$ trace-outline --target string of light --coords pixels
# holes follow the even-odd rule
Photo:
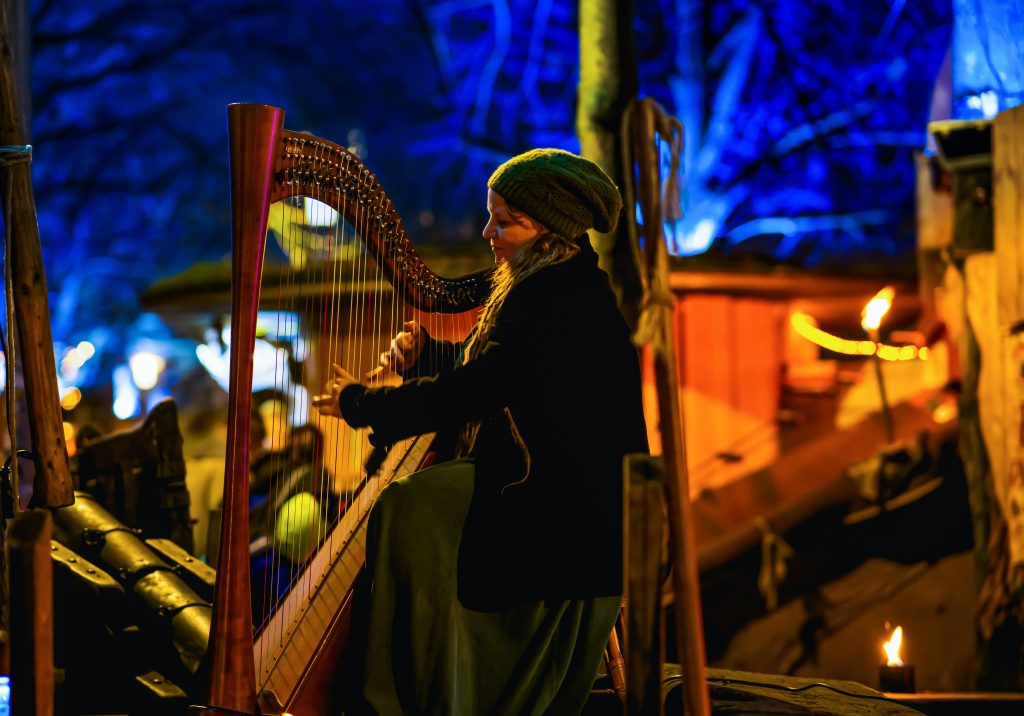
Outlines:
[[[911,345],[898,346],[890,345],[865,339],[859,340],[846,339],[827,332],[819,328],[815,319],[808,314],[798,311],[793,311],[790,320],[791,327],[802,337],[826,349],[840,354],[866,356],[877,355],[880,359],[889,361],[928,360],[930,350],[926,347],[918,347]]]

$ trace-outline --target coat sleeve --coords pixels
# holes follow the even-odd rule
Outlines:
[[[520,395],[538,380],[538,372],[544,370],[551,340],[557,336],[564,336],[565,316],[556,310],[534,311],[530,294],[521,294],[515,297],[509,296],[494,338],[475,359],[450,371],[408,381],[400,386],[373,389],[355,384],[345,389],[339,399],[342,416],[352,427],[372,427],[376,443],[386,443],[479,419],[509,404],[511,396]]]
[[[475,420],[504,405],[513,383],[506,378],[514,362],[513,352],[506,345],[491,343],[476,359],[447,373],[415,379],[396,387],[373,389],[360,385],[349,386],[340,395],[340,405],[345,421],[354,428],[369,427],[373,429],[376,442],[391,443],[404,438]]]
[[[417,378],[438,375],[442,373],[449,372],[454,368],[456,359],[461,350],[462,343],[439,340],[433,337],[421,326],[424,343],[416,362],[404,370],[400,372],[403,378]]]

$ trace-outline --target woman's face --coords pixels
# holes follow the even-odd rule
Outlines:
[[[501,195],[489,189],[487,197],[487,207],[489,214],[489,219],[482,232],[483,237],[489,241],[496,263],[500,263],[530,246],[537,238],[548,232],[545,227],[530,217],[520,212],[513,213]]]

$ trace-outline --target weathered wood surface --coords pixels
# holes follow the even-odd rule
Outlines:
[[[60,410],[46,280],[37,224],[29,163],[20,163],[0,168],[0,197],[10,196],[10,211],[3,200],[6,226],[12,232],[11,267],[15,298],[14,309],[20,348],[20,364],[22,368],[33,449],[38,455],[31,505],[54,507],[73,503],[73,488]],[[25,146],[28,134],[21,108],[18,86],[13,67],[14,53],[10,36],[5,2],[0,2],[0,145]]]
[[[855,682],[842,680],[793,677],[717,669],[708,669],[708,677],[714,714],[746,715],[783,714],[855,716],[863,715],[882,716],[898,716],[922,713],[888,698],[881,693]],[[677,688],[683,680],[675,663],[666,666],[665,689]],[[668,716],[677,716],[682,712],[667,710]]]
[[[993,426],[992,436],[986,431],[986,443],[989,449],[996,491],[1007,521],[1011,570],[1024,567],[1024,421],[1024,274],[1024,105],[998,114],[993,123],[993,165],[995,306],[991,316],[998,335],[992,358],[994,376],[982,400],[983,430]],[[999,423],[988,427],[984,418],[987,401],[997,405]],[[991,357],[983,352],[983,367]],[[982,385],[987,383],[983,370]]]
[[[936,187],[933,180],[933,169],[931,160],[919,151],[914,157],[916,173],[916,196],[917,244],[919,250],[931,250],[949,247],[952,242],[952,199],[948,185]]]
[[[1024,106],[999,113],[993,123],[993,154],[994,252],[969,257],[965,266],[966,312],[977,341],[980,362],[978,374],[978,407],[981,431],[991,474],[991,490],[1006,523],[1009,575],[1024,564],[1024,388]],[[985,591],[1009,599],[1016,587],[1006,582],[1009,576],[993,573],[987,575],[990,585]],[[982,620],[983,633],[996,626]],[[994,561],[985,572],[996,568]]]
[[[1009,473],[1011,432],[1013,405],[1020,402],[1012,383],[1007,384],[1010,346],[1010,339],[1005,328],[998,322],[998,259],[993,251],[970,256],[965,264],[966,313],[978,346],[977,384],[978,388],[977,400],[979,423],[993,483],[988,489],[995,489],[989,497],[1005,503]],[[967,462],[977,462],[977,456],[971,454]],[[1014,550],[1011,540],[1011,555]]]
[[[900,625],[904,627],[903,659],[915,666],[918,689],[932,691],[961,690],[972,688],[975,634],[963,626],[970,624],[975,604],[972,553],[963,550],[935,559],[904,563],[885,557],[870,558],[847,573],[809,590],[804,597],[787,601],[777,609],[745,624],[715,663],[716,667],[808,677],[841,676],[876,688],[879,683],[878,666],[885,662],[882,643],[890,636],[892,626]],[[813,563],[793,564],[794,571]]]
[[[974,513],[977,568],[981,576],[977,622],[983,640],[979,645],[979,662],[984,665],[977,678],[980,689],[1010,689],[1019,687],[1020,672],[1005,655],[1021,649],[1021,639],[1012,644],[991,638],[1011,614],[1021,608],[1019,573],[1024,564],[1024,285],[1024,122],[1024,106],[1001,112],[993,122],[993,252],[968,258],[965,267],[966,314],[970,329],[964,358],[965,398],[969,400],[972,377],[977,387],[976,429],[965,432],[964,461],[970,481],[971,506]]]
[[[660,590],[666,561],[667,528],[665,524],[665,502],[661,461],[645,455],[632,455],[627,458],[625,475],[624,516],[625,643],[627,714],[639,716],[660,713],[660,676],[664,655],[664,625]]]
[[[50,554],[50,541],[52,530],[52,520],[48,511],[32,510],[17,514],[11,524],[8,544],[11,593],[10,601],[11,629],[12,715],[17,716],[52,716],[54,708],[53,619],[52,569]]]
[[[1024,104],[1002,112],[996,116],[993,122],[993,165],[994,243],[998,266],[998,320],[1001,325],[1010,327],[1024,320]]]

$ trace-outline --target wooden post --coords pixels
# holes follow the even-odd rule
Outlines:
[[[982,269],[968,276],[968,306],[980,353],[977,403],[979,422],[990,473],[979,489],[989,489],[987,568],[982,594],[989,604],[999,603],[998,610],[988,610],[982,631],[986,670],[978,676],[985,688],[1016,689],[1024,674],[1016,657],[1024,648],[1024,642],[1012,614],[1019,614],[1024,605],[1019,586],[1024,569],[1024,427],[1024,105],[1000,112],[992,122],[992,155],[993,253],[984,264],[969,268]]]
[[[657,312],[657,339],[652,346],[656,381],[670,537],[673,552],[672,579],[676,616],[676,639],[684,677],[683,699],[687,716],[707,716],[710,712],[710,701],[706,681],[706,658],[699,586],[699,576],[688,481],[684,418],[681,405],[676,351],[675,304],[670,295],[653,299],[665,299],[667,304],[650,307]],[[660,164],[655,153],[655,113],[658,107],[650,100],[643,100],[634,106],[633,156],[639,169],[639,197],[643,219],[645,245],[651,257],[648,266],[656,274],[650,277],[650,284],[665,291],[669,285],[666,247],[662,229],[660,186]]]
[[[624,564],[625,610],[624,619],[626,678],[626,713],[630,716],[646,716],[664,714],[664,706],[661,696],[662,667],[664,660],[664,625],[661,586],[666,556],[663,552],[665,532],[664,518],[665,502],[661,461],[646,455],[628,455],[626,461],[624,483]]]
[[[1019,105],[998,114],[993,121],[992,152],[994,220],[993,237],[998,269],[997,317],[1001,326],[1016,327],[1024,320],[1024,145],[1024,105]]]
[[[11,599],[11,658],[12,716],[52,716],[54,709],[53,629],[52,570],[50,552],[52,525],[50,512],[42,510],[30,510],[16,515],[12,523],[8,542],[10,565]]]
[[[16,300],[14,308],[20,347],[20,363],[23,373],[33,451],[38,455],[31,505],[55,507],[72,504],[74,497],[59,402],[46,281],[36,218],[29,162],[0,166],[0,195],[3,205],[5,229],[12,235],[11,270]],[[17,80],[14,70],[14,51],[11,40],[6,1],[0,1],[0,146],[25,146],[28,133],[24,123]]]

